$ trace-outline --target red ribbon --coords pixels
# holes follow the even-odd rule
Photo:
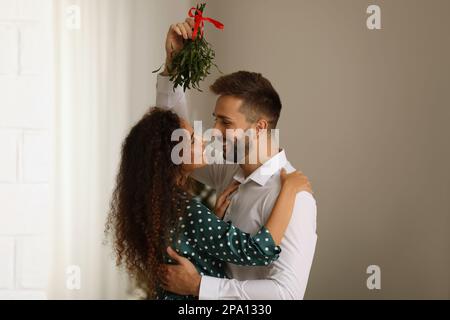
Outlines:
[[[213,24],[216,28],[220,29],[224,29],[224,25],[220,22],[211,18],[207,17],[203,17],[203,13],[199,10],[194,7],[192,7],[189,11],[189,17],[194,18],[195,20],[195,24],[193,33],[192,37],[192,41],[196,39],[200,28],[200,35],[203,36],[203,34],[204,22],[207,21]],[[192,12],[195,11],[195,13]]]

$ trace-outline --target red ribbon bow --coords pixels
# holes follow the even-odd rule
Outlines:
[[[220,22],[211,18],[207,17],[203,17],[203,11],[199,10],[194,7],[192,7],[189,11],[189,17],[194,18],[195,20],[195,24],[193,33],[192,37],[192,41],[196,39],[200,28],[200,35],[203,36],[203,34],[204,22],[207,21],[213,24],[216,28],[220,29],[224,29],[224,25]],[[195,13],[192,12],[195,11]]]

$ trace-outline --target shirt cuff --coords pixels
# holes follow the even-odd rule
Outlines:
[[[157,78],[157,91],[161,93],[172,93],[170,92],[178,93],[182,93],[184,92],[182,86],[178,86],[174,92],[174,83],[170,80],[170,76],[164,76],[158,73]]]
[[[202,276],[201,280],[199,296],[199,300],[219,300],[219,293],[220,283],[222,279],[213,277],[203,276]]]

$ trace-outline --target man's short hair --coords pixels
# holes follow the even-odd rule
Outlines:
[[[243,71],[238,72],[223,76],[218,79],[212,84],[210,88],[212,92],[220,96],[231,96],[244,100],[240,110],[246,117],[247,121],[254,123],[264,116],[269,122],[269,129],[276,128],[280,115],[282,107],[282,103],[278,94],[270,82],[259,73]]]

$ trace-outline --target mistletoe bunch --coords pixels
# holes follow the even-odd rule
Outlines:
[[[211,68],[214,66],[220,71],[218,67],[214,62],[215,56],[215,52],[205,38],[203,33],[204,21],[212,22],[218,29],[223,29],[223,25],[219,22],[210,18],[202,17],[206,4],[199,4],[196,8],[192,8],[189,12],[189,16],[195,19],[195,27],[193,33],[192,39],[184,40],[184,45],[182,50],[174,55],[171,65],[167,67],[170,74],[170,79],[174,84],[174,90],[180,85],[184,91],[192,88],[201,91],[200,86],[200,82],[204,80],[210,73]]]

